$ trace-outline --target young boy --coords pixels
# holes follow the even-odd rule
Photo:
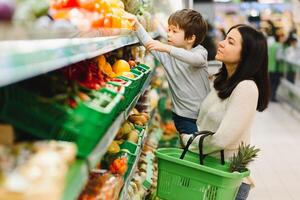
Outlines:
[[[198,116],[200,105],[210,90],[208,77],[207,64],[207,50],[202,46],[200,44],[203,40],[207,31],[207,25],[200,13],[190,9],[182,9],[172,14],[168,20],[168,35],[167,33],[168,45],[152,39],[135,17],[132,19],[135,23],[135,27],[137,36],[141,42],[155,57],[162,65],[166,73],[166,77],[171,91],[171,98],[173,106],[173,118],[176,128],[179,133],[192,134],[197,131],[196,120]]]

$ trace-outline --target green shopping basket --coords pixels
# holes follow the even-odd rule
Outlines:
[[[161,148],[156,151],[156,155],[158,158],[158,177],[157,196],[162,199],[167,200],[180,200],[184,199],[193,200],[234,200],[243,179],[245,177],[249,176],[250,172],[246,171],[241,173],[237,172],[229,172],[229,163],[224,163],[224,151],[221,158],[222,162],[220,164],[220,160],[211,156],[205,156],[202,152],[202,144],[204,137],[212,134],[206,134],[200,133],[195,135],[203,134],[199,140],[199,147],[200,154],[187,151],[188,147],[192,142],[195,136],[189,140],[187,146],[184,150],[175,148]],[[199,165],[199,159],[200,157],[200,164]],[[205,164],[204,161],[204,156],[205,158]]]

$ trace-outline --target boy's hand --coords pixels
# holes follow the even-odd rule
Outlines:
[[[128,20],[131,21],[132,24],[135,28],[136,30],[140,24],[136,16],[130,13],[126,12],[125,13],[123,16],[123,18]]]
[[[171,49],[172,46],[159,42],[161,41],[154,40],[152,40],[146,44],[146,46],[147,50],[151,51],[152,50],[157,50],[157,51],[170,53]]]

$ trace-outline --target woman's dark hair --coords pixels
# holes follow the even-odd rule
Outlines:
[[[221,99],[225,99],[229,97],[234,89],[241,81],[246,80],[251,80],[255,81],[259,91],[259,96],[257,108],[258,111],[262,111],[267,108],[269,100],[270,91],[268,71],[268,61],[267,42],[262,32],[260,32],[253,28],[247,25],[242,24],[238,24],[230,28],[227,34],[233,29],[237,29],[242,37],[242,43],[241,58],[235,71],[233,75],[229,78],[227,72],[224,62],[220,70],[216,75],[216,79],[214,81],[214,88],[218,91],[218,95]]]

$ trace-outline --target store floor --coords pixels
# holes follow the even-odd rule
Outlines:
[[[256,161],[252,164],[251,169],[252,176],[255,182],[255,188],[250,193],[249,200],[300,200],[300,115],[284,104],[275,103],[271,103],[266,111],[257,114],[252,131],[252,144],[254,144],[260,148],[259,156]]]

